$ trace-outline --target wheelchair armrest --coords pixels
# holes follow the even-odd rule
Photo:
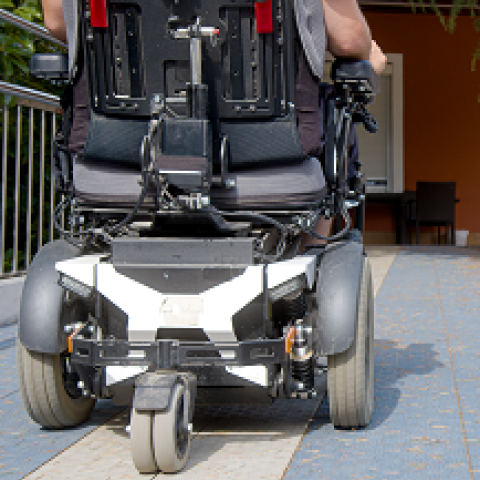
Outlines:
[[[60,53],[36,53],[31,57],[29,66],[30,72],[34,77],[50,80],[68,80],[68,58],[66,54]]]
[[[335,82],[347,83],[352,84],[354,92],[356,89],[357,91],[369,95],[377,95],[380,91],[380,77],[373,69],[369,61],[361,60],[336,59],[333,64],[332,69],[332,80]],[[363,87],[363,89],[356,88],[355,85],[359,87]]]

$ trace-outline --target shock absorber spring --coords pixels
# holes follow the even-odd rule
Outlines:
[[[298,392],[308,392],[314,389],[314,361],[313,353],[308,344],[307,337],[307,329],[300,320],[295,326],[295,333],[291,357],[291,371],[294,385],[294,389]]]
[[[286,318],[290,321],[294,321],[304,318],[307,310],[306,305],[305,297],[303,292],[298,292],[293,296],[285,297],[284,302],[284,313]]]

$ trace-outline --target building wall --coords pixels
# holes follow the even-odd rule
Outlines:
[[[478,100],[480,93],[480,62],[476,72],[471,72],[471,60],[480,38],[474,30],[471,18],[467,17],[458,18],[455,34],[445,32],[436,16],[428,14],[367,12],[366,15],[374,37],[386,53],[403,53],[404,81],[404,154],[405,190],[415,190],[417,181],[457,181],[457,187],[457,228],[472,231],[469,241],[474,240],[477,233],[480,244],[480,104]],[[389,239],[395,227],[390,209],[384,207],[369,206],[367,210],[366,229],[370,234],[386,233]]]

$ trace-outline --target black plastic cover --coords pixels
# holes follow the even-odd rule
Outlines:
[[[23,289],[20,308],[19,331],[19,337],[22,344],[29,350],[43,353],[54,354],[60,353],[66,346],[66,338],[61,323],[68,323],[69,319],[78,315],[74,308],[64,309],[64,290],[59,284],[59,274],[55,268],[55,263],[69,259],[74,258],[80,255],[80,249],[68,243],[64,240],[57,240],[46,245],[38,252],[28,270]],[[82,320],[79,315],[74,321]]]
[[[135,392],[133,400],[133,408],[140,411],[165,411],[170,409],[171,398],[174,386],[178,383],[183,385],[189,395],[188,404],[189,422],[193,416],[196,392],[197,380],[195,375],[189,372],[166,372],[149,372],[137,378],[135,384]]]
[[[343,81],[350,82],[360,82],[368,89],[368,93],[378,94],[380,91],[380,78],[373,69],[369,61],[361,60],[363,61],[356,60],[338,59],[333,62],[331,77],[334,82],[339,82]]]
[[[246,267],[253,264],[253,238],[231,238],[227,239],[219,238],[200,239],[196,238],[137,238],[115,238],[112,243],[112,262],[114,267],[131,266],[145,266],[151,268],[158,266],[167,266],[176,267],[195,266],[202,267],[225,266]]]
[[[357,301],[364,265],[364,249],[362,244],[355,241],[349,240],[328,245],[322,255],[316,292],[318,307],[318,322],[314,339],[317,354],[323,356],[337,354],[345,351],[352,345],[355,333],[357,313]]]
[[[68,58],[66,54],[62,53],[36,53],[31,57],[29,66],[31,74],[36,77],[51,80],[68,80]]]

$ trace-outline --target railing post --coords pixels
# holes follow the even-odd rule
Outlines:
[[[25,260],[24,264],[26,270],[30,264],[31,251],[32,219],[32,207],[33,185],[33,166],[34,132],[34,110],[30,106],[29,111],[29,135],[28,158],[28,190],[27,195],[26,218],[26,228],[25,251]]]
[[[43,109],[41,112],[41,131],[40,148],[39,185],[39,206],[38,241],[38,251],[43,245],[43,225],[44,217],[43,219],[44,197],[44,186],[45,164],[45,112]]]
[[[17,105],[16,141],[15,158],[15,178],[14,201],[15,206],[14,211],[13,247],[13,255],[11,272],[16,273],[18,268],[19,242],[19,226],[20,204],[20,180],[21,158],[21,141],[22,121],[21,114],[22,116],[21,105]]]
[[[54,113],[52,113],[51,143],[50,168],[50,227],[49,240],[52,241],[54,237],[54,221],[55,199],[55,183],[54,172],[55,168],[54,147],[54,143],[56,128],[56,117]]]
[[[5,258],[6,230],[6,213],[7,191],[7,163],[8,141],[8,127],[9,113],[6,99],[4,99],[3,108],[3,128],[2,137],[3,141],[2,156],[2,179],[1,202],[0,232],[1,236],[0,257],[0,274],[4,273]]]

